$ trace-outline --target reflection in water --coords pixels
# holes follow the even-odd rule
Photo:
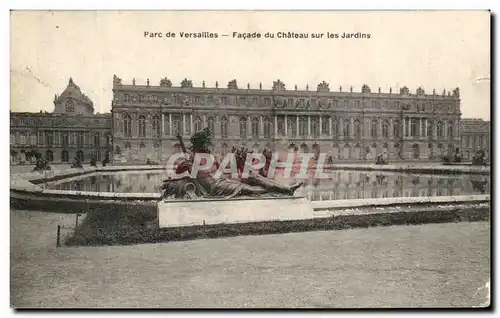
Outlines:
[[[460,175],[453,176],[447,175],[419,175],[399,173],[390,173],[355,171],[339,171],[331,174],[331,179],[313,179],[305,180],[304,186],[296,191],[296,196],[304,196],[311,200],[319,201],[326,200],[402,197],[448,196],[470,194],[485,194],[490,193],[490,176]],[[124,173],[100,174],[90,176],[83,176],[79,179],[57,184],[49,185],[51,189],[103,192],[142,193],[158,193],[157,187],[166,177],[163,172],[151,172],[145,173],[128,172]]]

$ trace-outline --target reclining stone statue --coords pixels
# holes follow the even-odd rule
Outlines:
[[[301,182],[288,186],[280,183],[273,179],[267,178],[256,172],[250,171],[248,177],[235,179],[225,177],[215,178],[212,171],[199,170],[195,178],[188,176],[164,180],[160,188],[163,192],[163,199],[171,198],[180,199],[187,198],[192,199],[201,198],[223,198],[227,199],[239,196],[293,196],[294,192],[303,184]],[[191,176],[194,156],[180,159],[176,169],[176,174],[189,173]],[[182,138],[178,136],[182,151],[187,154]],[[201,149],[200,152],[207,153],[209,149]],[[217,162],[215,167],[219,168]]]

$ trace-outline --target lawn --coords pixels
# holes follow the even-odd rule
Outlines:
[[[449,307],[476,306],[486,301],[486,292],[477,290],[488,282],[490,275],[490,226],[487,222],[435,224],[356,229],[333,231],[238,237],[128,246],[55,248],[54,224],[64,223],[70,226],[74,223],[74,216],[40,213],[11,211],[12,218],[11,263],[11,302],[14,307],[136,307],[149,308],[248,307]]]

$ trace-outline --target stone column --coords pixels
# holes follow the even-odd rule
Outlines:
[[[351,117],[350,120],[350,134],[351,138],[354,138],[355,133],[354,122],[354,117]]]
[[[204,114],[203,117],[203,128],[206,128],[207,126],[207,121],[206,114]],[[213,131],[212,133],[214,133]]]
[[[319,135],[321,136],[323,135],[322,126],[322,117],[324,116],[320,115],[319,118]]]
[[[405,116],[403,119],[403,137],[407,137],[407,133],[406,122],[407,118]]]
[[[136,112],[134,112],[132,118],[132,125],[131,129],[132,137],[137,137],[138,135],[138,117]],[[70,136],[67,137],[70,138]]]
[[[394,133],[393,135],[394,129],[394,121],[393,123],[394,119],[392,118],[390,118],[389,123],[389,138],[394,138]]]
[[[409,136],[410,137],[412,138],[416,136],[413,135],[412,127],[413,122],[415,119],[410,117],[408,120]]]
[[[215,130],[214,134],[216,138],[220,138],[221,137],[221,133],[222,123],[218,115],[216,115],[215,118],[215,125],[214,130]]]
[[[437,138],[437,124],[438,120],[434,120],[433,122],[432,131],[432,136],[435,141]]]
[[[343,119],[341,116],[339,119],[340,132],[340,136],[338,137],[344,138],[344,134]]]
[[[382,119],[378,120],[378,124],[377,131],[378,129],[377,135],[378,139],[380,139],[382,135],[382,123],[383,119],[381,118]]]
[[[246,131],[247,133],[247,137],[251,137],[252,135],[252,131],[251,131],[252,126],[252,122],[250,116],[248,116],[247,119],[246,123],[247,123]]]
[[[427,135],[428,129],[428,120],[426,117],[424,120],[424,137],[426,138],[429,136]]]
[[[146,130],[146,135],[147,137],[151,137],[152,135],[152,127],[151,122],[152,124],[152,119],[150,114],[149,113],[146,117],[146,124],[145,122]]]
[[[443,132],[444,140],[447,140],[448,138],[448,133],[447,129],[448,125],[447,120],[443,120]]]
[[[330,135],[334,135],[333,134],[332,127],[333,129],[332,125],[332,122],[333,118],[330,117],[329,120],[329,127]]]
[[[300,136],[300,132],[299,127],[300,129],[299,119],[299,115],[296,115],[296,132],[297,136],[296,134],[297,137]]]
[[[182,135],[185,135],[186,133],[186,127],[185,122],[186,124],[185,118],[185,114],[182,114]]]
[[[259,133],[260,138],[263,138],[264,133],[264,129],[263,116],[260,116],[260,120]]]
[[[172,115],[173,114],[169,113],[169,134],[171,137],[172,133],[172,128],[173,130],[172,123]]]
[[[277,137],[278,135],[278,128],[277,121],[277,117],[275,114],[274,119],[274,137]]]
[[[165,131],[164,126],[164,113],[162,113],[161,116],[161,120],[162,124],[161,129],[161,134],[163,137],[164,133],[164,129]]]
[[[311,119],[309,114],[308,116],[308,136],[312,135],[311,134]]]
[[[193,114],[189,114],[190,118],[190,134],[191,136],[194,132],[193,121]]]
[[[418,129],[419,133],[418,136],[421,137],[423,136],[422,131],[422,118],[419,118],[418,121]]]
[[[285,137],[288,137],[288,123],[287,116],[285,113],[285,128],[284,126],[285,132]]]

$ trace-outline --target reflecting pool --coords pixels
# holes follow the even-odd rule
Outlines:
[[[475,194],[490,194],[490,176],[468,175],[434,175],[371,171],[353,171],[337,170],[330,171],[331,179],[322,179],[306,180],[305,185],[296,191],[295,196],[303,196],[313,201],[374,198],[444,196]],[[157,188],[166,177],[164,171],[132,171],[128,172],[100,173],[65,179],[45,185],[50,189],[103,192],[140,193],[158,193]]]

